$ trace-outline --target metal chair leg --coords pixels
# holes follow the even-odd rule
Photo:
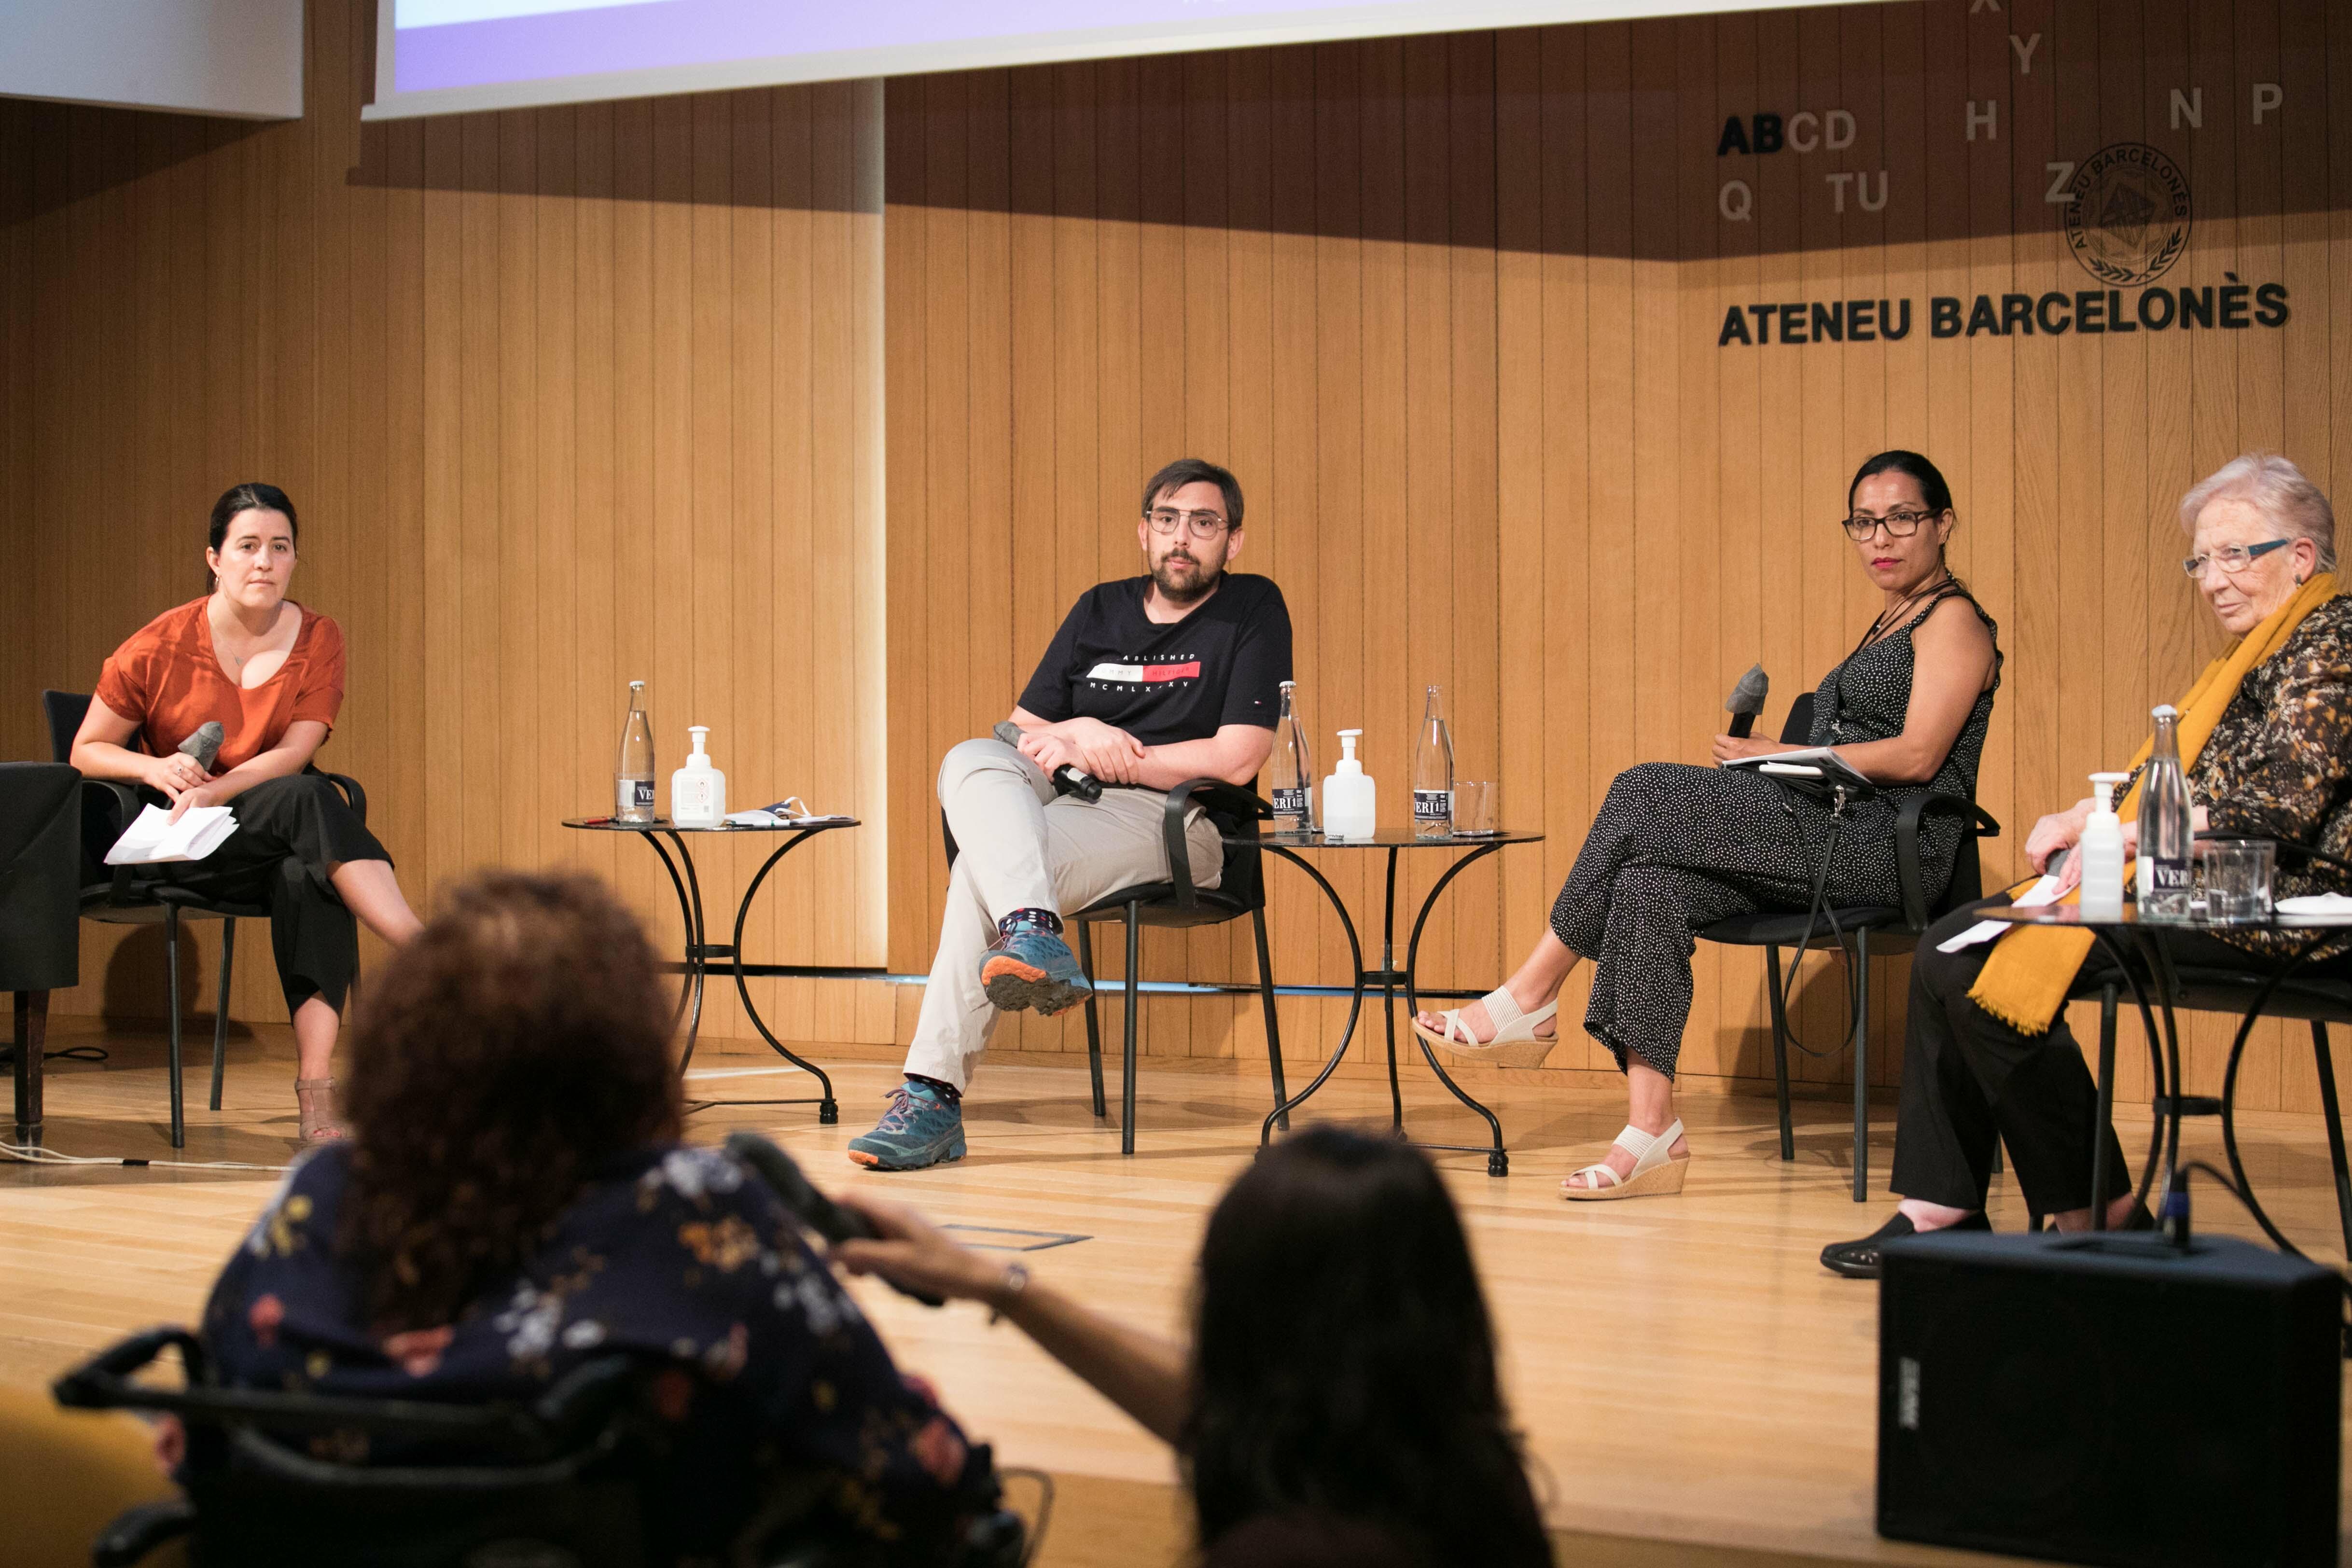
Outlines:
[[[2094,1122],[2091,1131],[2094,1152],[2091,1176],[2091,1226],[2094,1230],[2105,1229],[2108,1201],[2107,1129],[2111,1124],[2114,1091],[2116,1025],[2119,996],[2116,984],[2110,982],[2101,989],[2101,1017]]]
[[[1121,1155],[1131,1155],[1134,1151],[1137,1062],[1139,1030],[1140,902],[1129,904],[1126,914],[1125,1027],[1122,1097]]]
[[[1284,1063],[1279,1039],[1274,983],[1271,975],[1270,946],[1263,907],[1253,911],[1261,1001],[1268,1049],[1274,1102],[1278,1110],[1287,1102]],[[1276,1115],[1276,1126],[1286,1132],[1289,1130],[1289,1118],[1286,1111]]]
[[[170,1143],[174,1149],[184,1148],[182,1022],[180,1006],[180,922],[177,905],[165,904],[163,925],[167,952],[167,1013],[170,1121]]]
[[[1079,953],[1082,969],[1090,986],[1084,1006],[1092,1092],[1093,1115],[1099,1120],[1107,1115],[1102,1067],[1097,997],[1093,988],[1096,977],[1089,923],[1080,922],[1078,925]]]
[[[1853,1200],[1858,1204],[1867,1201],[1868,1166],[1867,1040],[1869,1011],[1869,931],[1867,925],[1856,932],[1856,1011],[1852,1045],[1853,1060]]]
[[[213,1050],[209,1107],[215,1112],[222,1109],[226,1017],[232,974],[235,933],[236,922],[234,918],[224,918],[223,936]]]
[[[1778,960],[1779,947],[1766,946],[1773,1061],[1776,1081],[1781,1159],[1785,1162],[1794,1161],[1794,1149],[1789,1080],[1786,1005],[1781,971]]]
[[[2347,1170],[2347,1150],[2326,1022],[2314,1019],[2311,1025],[2339,1216],[2347,1258],[2352,1258],[2352,1170]]]

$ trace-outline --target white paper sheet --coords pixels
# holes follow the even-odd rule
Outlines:
[[[238,828],[231,807],[193,807],[173,822],[167,809],[150,804],[126,830],[105,857],[107,864],[138,864],[198,861],[207,857]]]
[[[2015,923],[1986,919],[1938,945],[1937,950],[1944,953],[1956,953],[1969,946],[1992,941],[2016,928]],[[2020,908],[2034,907],[2055,902],[2061,894],[2058,877],[2044,875],[2032,887],[2012,901],[2011,907]]]

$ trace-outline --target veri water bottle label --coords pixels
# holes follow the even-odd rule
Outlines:
[[[1309,807],[1309,790],[1307,786],[1277,788],[1272,791],[1272,809],[1277,816],[1306,815]]]
[[[1452,790],[1412,790],[1412,810],[1416,822],[1449,821],[1452,815]]]
[[[2184,860],[2175,861],[2151,856],[2150,872],[2150,886],[2158,894],[2188,893],[2192,890],[2192,871],[2189,862]]]
[[[652,779],[623,779],[616,780],[616,805],[620,814],[626,815],[634,810],[651,811],[655,801],[655,787]]]

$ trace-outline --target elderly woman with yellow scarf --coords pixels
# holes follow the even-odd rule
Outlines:
[[[2352,599],[2337,595],[2334,517],[2328,499],[2288,460],[2252,454],[2228,464],[2185,496],[2179,515],[2193,543],[2183,566],[2233,642],[2179,700],[2179,740],[2199,828],[2300,841],[2338,856],[2352,854]],[[1914,960],[1892,1187],[1903,1198],[1897,1214],[1872,1236],[1826,1247],[1823,1265],[1846,1277],[1875,1278],[1883,1241],[1938,1229],[1990,1229],[1983,1206],[1995,1143],[2006,1144],[2029,1208],[2065,1229],[2088,1228],[2095,1087],[2062,1015],[2065,998],[2093,943],[2087,931],[2031,926],[1948,954],[1939,946],[1977,922],[1979,904],[1948,917],[1922,938]],[[2277,955],[2274,933],[2179,933],[2167,940],[2178,960],[2200,965],[2263,963]],[[2025,847],[2037,873],[2079,840],[2092,804],[2087,800],[2037,822]],[[2147,1210],[2128,1192],[2109,1205],[2110,1228],[2147,1226]],[[2137,848],[2137,765],[2122,810],[2126,853]],[[2335,880],[2309,872],[2278,877],[2281,894],[2316,891]],[[2113,1169],[2126,1168],[2111,1127],[2101,1127]],[[2071,889],[2079,858],[2070,855],[2059,875]]]

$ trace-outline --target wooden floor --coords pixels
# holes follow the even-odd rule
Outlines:
[[[1697,1163],[1683,1197],[1573,1207],[1556,1197],[1559,1177],[1596,1155],[1622,1122],[1622,1102],[1605,1091],[1510,1082],[1492,1088],[1513,1152],[1511,1176],[1491,1179],[1477,1155],[1441,1157],[1469,1221],[1504,1340],[1508,1388],[1565,1560],[1583,1563],[1986,1563],[1881,1541],[1872,1530],[1876,1291],[1825,1273],[1815,1260],[1822,1243],[1873,1229],[1889,1205],[1850,1201],[1848,1111],[1837,1101],[1800,1102],[1797,1162],[1778,1160],[1769,1100],[1693,1097],[1684,1104]],[[843,1124],[820,1129],[810,1108],[712,1110],[691,1118],[696,1139],[756,1126],[791,1147],[821,1181],[874,1184],[950,1223],[1086,1238],[1030,1255],[1030,1265],[1115,1313],[1175,1329],[1205,1211],[1254,1149],[1266,1091],[1262,1077],[1216,1063],[1148,1064],[1140,1084],[1139,1154],[1119,1157],[1116,1133],[1087,1113],[1083,1072],[1060,1064],[992,1062],[966,1104],[971,1157],[940,1170],[886,1176],[852,1167],[837,1151],[870,1122],[895,1071],[864,1061],[842,1067]],[[194,1319],[211,1277],[275,1179],[268,1169],[9,1166],[0,1179],[0,1383],[36,1387],[83,1353],[148,1322]],[[901,1363],[933,1377],[951,1408],[1007,1462],[1059,1477],[1063,1502],[1043,1563],[1174,1563],[1183,1552],[1181,1501],[1167,1451],[1024,1341],[968,1305],[933,1312],[863,1284],[859,1290]],[[60,1020],[50,1044],[104,1043],[114,1054],[104,1066],[50,1062],[47,1144],[62,1153],[168,1159],[160,1040]],[[233,1045],[225,1112],[192,1111],[185,1160],[281,1165],[293,1148],[290,1041],[267,1029]],[[2324,1134],[2316,1117],[2249,1116],[2241,1137],[2273,1213],[2313,1251],[2335,1260]],[[704,1051],[694,1092],[733,1097],[800,1093],[810,1081],[750,1056]],[[1471,1120],[1419,1073],[1407,1082],[1408,1124],[1423,1137],[1470,1143]],[[1320,1098],[1324,1114],[1385,1117],[1384,1084],[1341,1077]],[[2200,1192],[2203,1228],[2251,1233],[2224,1196]],[[1893,1113],[1882,1106],[1874,1131],[1874,1186],[1883,1194]],[[2004,1229],[2024,1224],[2013,1186],[1997,1183],[1993,1214]],[[2218,1130],[2192,1126],[2188,1152],[2219,1160]],[[203,1073],[191,1070],[191,1103],[201,1107]]]

